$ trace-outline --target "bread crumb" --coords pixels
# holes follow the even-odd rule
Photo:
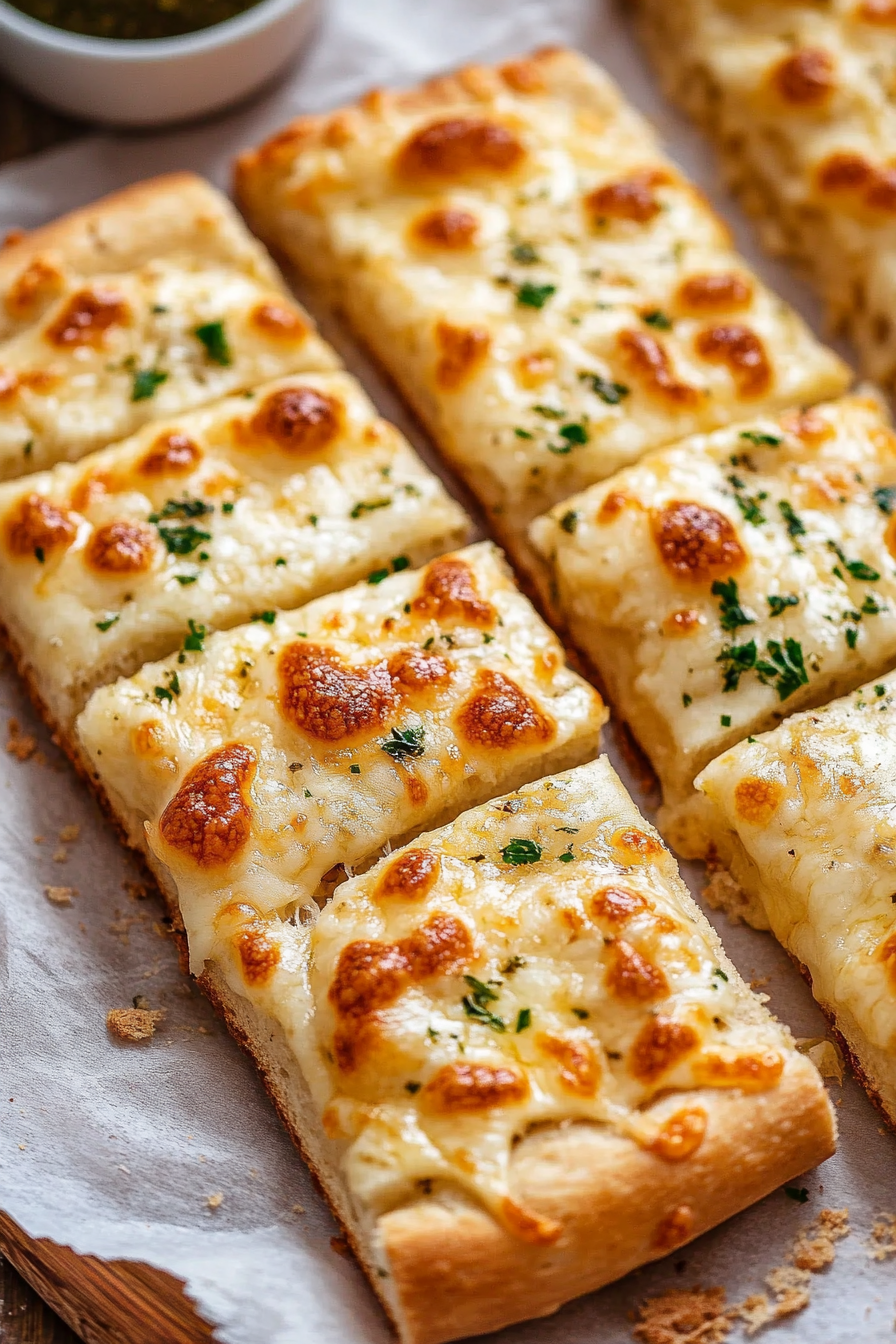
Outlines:
[[[849,1234],[849,1219],[848,1208],[839,1210],[823,1209],[810,1227],[801,1231],[797,1238],[790,1258],[797,1268],[815,1273],[831,1264],[835,1257],[835,1243]]]
[[[59,863],[67,862],[68,858],[68,851],[63,845],[57,848],[52,857],[54,862]]]
[[[775,1297],[772,1303],[765,1293],[753,1295],[733,1309],[732,1315],[744,1321],[746,1335],[752,1336],[765,1326],[801,1311],[809,1305],[810,1299],[809,1283],[810,1275],[808,1271],[798,1269],[791,1265],[783,1265],[771,1271],[765,1281]]]
[[[159,1009],[135,1008],[112,1009],[107,1012],[106,1025],[110,1034],[123,1041],[134,1043],[150,1039],[154,1035],[156,1026],[165,1017],[165,1010]]]
[[[209,1208],[213,1210],[218,1208],[223,1204],[224,1196],[222,1192],[218,1191],[207,1196],[206,1202]]]
[[[46,838],[43,834],[38,834],[33,837],[33,843],[40,845],[44,843]]]
[[[80,825],[72,823],[65,826],[59,831],[58,840],[62,843],[72,843],[78,840],[80,833]]]
[[[882,1261],[896,1254],[896,1215],[889,1213],[881,1213],[873,1224],[869,1252],[872,1259]]]
[[[753,991],[767,987],[771,980],[771,975],[760,975],[752,978],[749,982],[749,986]]]
[[[48,885],[44,887],[44,893],[47,899],[52,903],[58,906],[70,906],[74,897],[79,894],[76,888],[69,886],[62,886]]]
[[[305,1214],[305,1207],[297,1203],[292,1206],[292,1212],[298,1214]]]
[[[21,762],[26,762],[36,753],[38,745],[37,738],[31,734],[23,733],[20,722],[15,718],[10,718],[7,723],[7,727],[9,736],[6,745],[6,752]]]
[[[352,1253],[348,1241],[344,1235],[330,1237],[330,1245],[332,1250],[338,1254],[346,1258],[350,1258]]]
[[[726,1293],[724,1288],[719,1287],[698,1289],[672,1289],[661,1295],[647,1300],[638,1308],[638,1322],[633,1329],[633,1337],[641,1344],[719,1344],[726,1339],[731,1329],[731,1321],[725,1309]]]
[[[122,882],[122,888],[131,900],[140,900],[147,899],[151,894],[151,889],[146,883],[129,879]]]

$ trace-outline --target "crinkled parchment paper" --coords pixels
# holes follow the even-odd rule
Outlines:
[[[124,888],[140,874],[29,710],[12,671],[0,671],[0,748],[9,716],[37,737],[39,750],[26,761],[0,750],[0,1203],[32,1236],[50,1237],[81,1252],[147,1261],[185,1279],[189,1294],[227,1344],[380,1344],[390,1331],[356,1267],[330,1247],[336,1228],[281,1128],[251,1067],[198,992],[183,979],[156,900]],[[145,175],[188,166],[226,186],[232,154],[277,128],[288,116],[351,99],[373,83],[408,82],[464,60],[492,59],[551,41],[576,44],[605,64],[635,102],[658,120],[673,151],[733,222],[739,241],[764,275],[817,325],[817,310],[788,273],[757,255],[746,226],[721,193],[709,158],[696,135],[665,109],[623,20],[611,5],[583,0],[340,0],[329,8],[308,55],[287,81],[253,104],[211,124],[163,135],[91,138],[0,172],[0,227],[30,226]],[[809,1309],[775,1327],[778,1339],[815,1344],[892,1340],[896,1260],[873,1261],[867,1252],[870,1227],[880,1210],[896,1208],[895,1141],[854,1083],[831,1084],[843,1132],[840,1155],[801,1180],[809,1199],[801,1205],[780,1191],[676,1255],[563,1309],[555,1317],[510,1329],[497,1338],[519,1344],[609,1344],[631,1339],[631,1314],[644,1299],[672,1287],[725,1285],[731,1303],[761,1289],[765,1275],[783,1260],[795,1233],[824,1207],[849,1206],[853,1229],[828,1272],[815,1276]],[[772,1006],[800,1037],[824,1036],[825,1027],[805,987],[772,939],[716,918],[729,951],[747,979],[766,977]],[[167,1013],[154,1040],[140,1046],[116,1044],[104,1029],[107,1009],[129,1005],[137,994]],[[340,334],[331,332],[384,411],[403,421],[395,399]],[[50,902],[45,886],[77,888],[69,906]],[[59,840],[73,826],[81,827],[77,840]]]

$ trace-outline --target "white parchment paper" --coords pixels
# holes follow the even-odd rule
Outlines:
[[[222,1342],[245,1344],[385,1344],[390,1332],[358,1269],[329,1246],[337,1230],[273,1113],[252,1067],[181,972],[154,898],[137,899],[122,886],[140,875],[78,781],[46,738],[9,667],[0,670],[0,713],[38,736],[43,754],[24,762],[0,753],[0,1205],[29,1232],[97,1255],[146,1261],[179,1276]],[[747,226],[720,189],[711,159],[696,135],[664,107],[625,23],[611,3],[580,0],[335,0],[304,60],[285,83],[223,120],[162,135],[94,136],[0,172],[0,228],[34,225],[115,188],[156,172],[190,167],[226,186],[230,158],[298,112],[335,105],[380,82],[408,82],[468,59],[491,60],[550,41],[577,45],[606,65],[634,102],[657,120],[673,152],[727,216],[751,261],[818,329],[818,310],[788,272],[757,254]],[[849,1206],[853,1229],[829,1271],[815,1277],[810,1308],[775,1328],[780,1340],[829,1344],[892,1340],[896,1261],[874,1262],[867,1251],[870,1227],[879,1211],[896,1208],[895,1142],[854,1082],[832,1087],[843,1133],[839,1155],[802,1180],[810,1199],[800,1206],[780,1191],[681,1252],[545,1319],[495,1336],[504,1344],[615,1344],[631,1339],[631,1314],[640,1301],[669,1287],[724,1285],[732,1302],[761,1289],[764,1276],[783,1259],[795,1233],[822,1208]],[[715,917],[729,951],[747,979],[767,975],[771,1005],[799,1036],[821,1036],[826,1028],[806,989],[773,939]],[[107,1008],[128,1005],[139,993],[168,1014],[154,1041],[142,1047],[116,1045],[104,1030]],[[398,420],[433,461],[391,394],[343,335],[326,326],[385,413]],[[69,907],[53,906],[44,895],[45,885],[70,885],[80,892]],[[79,824],[79,839],[60,844],[59,831]]]

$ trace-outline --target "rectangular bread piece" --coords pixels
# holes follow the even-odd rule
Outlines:
[[[896,665],[896,438],[878,401],[856,395],[806,411],[764,416],[668,447],[565,503],[532,526],[533,539],[551,571],[558,603],[574,640],[601,675],[620,713],[651,760],[664,790],[661,827],[681,853],[695,852],[687,831],[694,776],[715,756],[747,735],[768,729],[788,714],[840,694]]]
[[[896,377],[896,241],[896,181],[892,150],[896,137],[896,7],[887,0],[833,0],[825,4],[787,0],[733,3],[728,0],[634,0],[645,42],[667,92],[709,132],[719,151],[728,179],[748,210],[757,217],[761,236],[770,250],[793,258],[810,277],[824,299],[833,325],[846,331],[858,346],[866,374],[892,386]]]
[[[190,634],[181,653],[95,693],[77,722],[78,743],[67,741],[100,786],[132,844],[143,849],[166,891],[176,892],[197,969],[209,954],[212,915],[247,884],[261,910],[286,910],[332,885],[334,866],[358,867],[380,853],[381,847],[458,814],[463,808],[557,767],[580,763],[595,754],[607,712],[598,694],[565,666],[561,644],[514,585],[502,557],[489,542],[435,559],[424,570],[370,575],[372,580],[263,622],[198,639]]]
[[[0,254],[0,481],[79,457],[131,433],[150,420],[171,416],[263,381],[297,371],[317,371],[338,368],[338,358],[316,333],[310,319],[286,293],[283,281],[262,248],[248,234],[229,202],[209,184],[189,173],[144,182],[23,237]]]
[[[471,67],[403,93],[376,92],[351,109],[299,120],[238,162],[236,192],[254,228],[302,273],[323,284],[421,416],[443,453],[482,502],[499,537],[522,559],[527,522],[550,505],[666,442],[741,418],[744,414],[837,395],[848,384],[848,371],[748,269],[705,200],[660,151],[654,133],[598,68],[572,51],[550,50],[494,68]]]
[[[747,989],[678,876],[674,862],[603,758],[472,810],[341,886],[317,918],[285,918],[293,906],[271,907],[267,891],[245,878],[219,900],[206,873],[200,918],[206,988],[254,1056],[288,1126],[312,1166],[405,1344],[434,1344],[550,1313],[564,1301],[666,1254],[830,1155],[835,1140],[833,1112],[816,1070]],[[89,709],[81,731],[96,743]]]
[[[896,1126],[896,925],[893,816],[896,805],[896,677],[890,674],[818,710],[794,715],[774,730],[735,747],[712,762],[695,781],[707,804],[703,827],[715,858],[722,866],[707,891],[708,898],[758,927],[770,928],[811,981],[813,992],[847,1049],[861,1082]]]
[[[466,540],[469,520],[394,427],[380,419],[354,378],[343,372],[294,375],[193,412],[147,425],[132,438],[80,461],[0,487],[0,617],[25,677],[41,698],[47,719],[68,733],[92,690],[169,653],[182,643],[191,619],[209,630],[234,626],[256,617],[273,622],[275,609],[295,607],[386,568],[414,567]]]

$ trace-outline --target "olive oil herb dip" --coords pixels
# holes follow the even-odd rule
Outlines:
[[[259,0],[9,0],[22,13],[54,27],[83,35],[116,39],[133,40],[173,37],[210,27],[255,7]]]

